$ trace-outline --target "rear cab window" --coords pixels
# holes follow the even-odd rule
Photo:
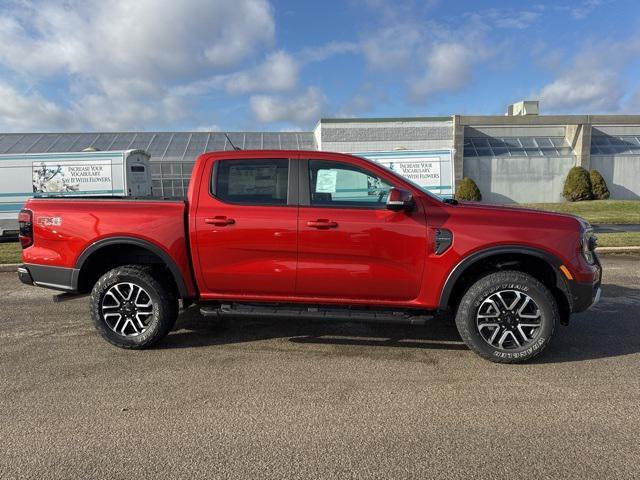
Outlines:
[[[211,192],[214,197],[226,203],[246,205],[287,205],[289,176],[289,159],[239,159],[237,160],[221,160],[215,161],[211,184]]]

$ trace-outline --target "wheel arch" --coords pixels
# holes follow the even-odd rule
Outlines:
[[[531,247],[514,245],[492,247],[474,253],[463,258],[450,272],[442,289],[439,302],[439,310],[446,310],[458,301],[468,286],[482,276],[492,271],[510,268],[531,274],[552,290],[560,308],[562,323],[568,322],[568,316],[571,310],[568,285],[559,268],[563,262],[552,254],[543,250]]]
[[[181,298],[188,298],[188,292],[183,275],[179,267],[167,252],[159,246],[149,241],[135,237],[120,236],[105,238],[97,241],[88,246],[80,255],[76,261],[75,267],[76,273],[76,289],[80,292],[85,293],[90,289],[97,278],[93,278],[99,273],[103,274],[106,267],[114,268],[132,262],[128,260],[136,258],[145,259],[148,263],[166,267],[170,273],[177,292]],[[109,254],[117,251],[116,257],[110,259]],[[118,250],[118,247],[128,246],[127,250]],[[98,264],[103,268],[97,268]]]

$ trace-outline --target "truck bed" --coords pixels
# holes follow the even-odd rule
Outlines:
[[[33,212],[33,228],[37,242],[23,251],[24,264],[60,268],[77,269],[80,262],[93,245],[113,239],[125,237],[147,243],[157,248],[159,254],[164,254],[173,260],[183,277],[188,280],[187,291],[194,291],[187,244],[186,219],[186,205],[185,201],[145,198],[118,197],[99,198],[91,197],[59,198],[30,198],[24,206]]]

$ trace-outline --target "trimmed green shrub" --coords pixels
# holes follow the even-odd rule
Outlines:
[[[591,183],[591,189],[592,195],[594,199],[601,200],[608,199],[610,195],[607,185],[603,177],[598,171],[594,169],[589,172],[590,179]]]
[[[563,192],[563,197],[568,201],[572,202],[592,199],[591,183],[589,173],[587,170],[582,167],[576,166],[570,170],[565,181]]]
[[[458,200],[481,201],[482,197],[481,193],[475,182],[471,179],[465,176],[458,184],[456,187],[455,198]]]

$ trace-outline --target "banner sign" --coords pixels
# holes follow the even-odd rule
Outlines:
[[[111,160],[93,160],[89,162],[78,163],[73,161],[41,161],[32,163],[33,193],[48,193],[65,194],[80,193],[93,194],[104,193],[113,190],[113,184]]]
[[[404,151],[357,153],[354,154],[372,160],[385,166],[431,192],[443,197],[452,197],[454,193],[453,150],[415,151]]]

